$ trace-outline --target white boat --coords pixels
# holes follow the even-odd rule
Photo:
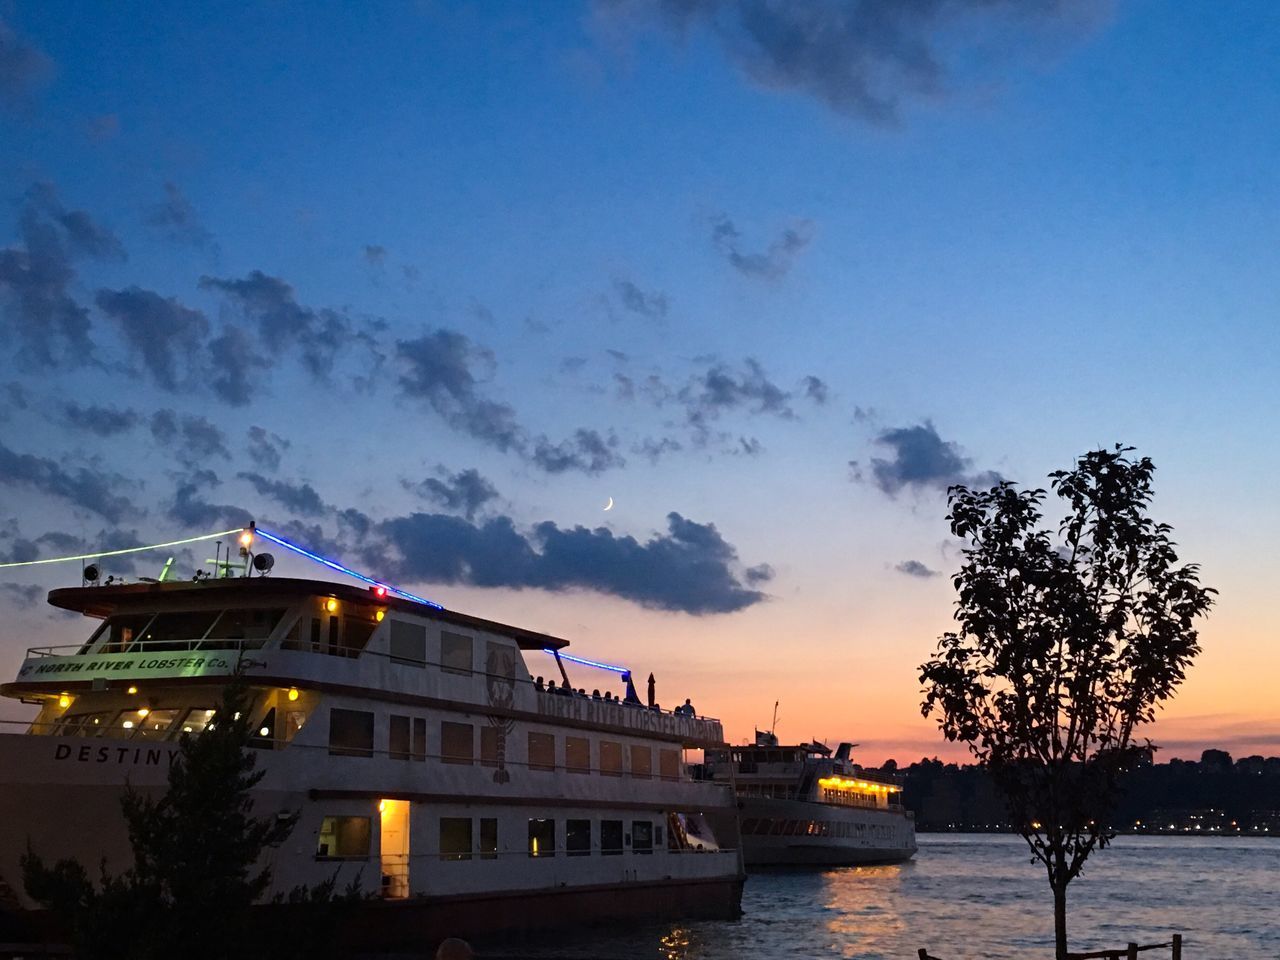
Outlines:
[[[195,580],[83,586],[51,590],[50,604],[94,619],[91,635],[82,645],[31,649],[2,695],[40,706],[33,723],[0,736],[0,896],[33,907],[21,888],[19,859],[29,844],[48,861],[74,855],[94,873],[101,859],[115,873],[132,862],[119,803],[124,784],[160,792],[183,733],[197,736],[213,716],[223,686],[239,664],[248,679],[261,780],[253,792],[255,816],[301,814],[287,842],[267,854],[274,882],[267,896],[336,877],[340,889],[358,877],[364,890],[380,894],[377,929],[388,943],[624,917],[737,917],[743,880],[735,809],[727,787],[690,778],[682,751],[725,745],[720,721],[575,693],[566,668],[584,672],[591,661],[572,662],[563,639],[408,600],[387,589],[262,575]],[[560,679],[552,691],[537,674]]]
[[[772,733],[757,733],[755,745],[706,750],[705,774],[715,781],[733,785],[740,813],[743,855],[746,866],[821,865],[829,866],[900,862],[910,859],[917,850],[913,814],[901,805],[901,782],[893,775],[866,772],[851,761],[852,743],[841,743],[834,756],[823,743],[782,746]]]

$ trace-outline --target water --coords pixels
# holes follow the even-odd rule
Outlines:
[[[590,928],[543,938],[488,946],[490,952],[532,958],[618,958],[622,960],[725,960],[741,958],[916,958],[920,946],[945,960],[1052,957],[1052,900],[1043,867],[1032,865],[1022,838],[997,835],[921,835],[918,858],[904,865],[751,874],[743,896],[744,917],[738,922],[631,925],[623,929]],[[1120,837],[1106,850],[1095,854],[1068,892],[1068,929],[1071,949],[1079,951],[1167,941],[1175,931],[1184,934],[1184,956],[1190,960],[1276,960],[1280,955],[1280,839]],[[1167,959],[1169,952],[1153,951],[1139,956]]]

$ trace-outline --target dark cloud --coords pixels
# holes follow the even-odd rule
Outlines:
[[[150,428],[153,437],[158,443],[167,448],[181,461],[188,464],[196,464],[216,457],[230,459],[226,436],[221,429],[201,415],[179,415],[171,409],[161,409],[151,417]]]
[[[208,348],[208,358],[213,374],[211,385],[216,396],[232,406],[247,406],[255,395],[255,371],[266,371],[270,365],[259,353],[249,334],[238,325],[227,324],[219,336],[210,341]]]
[[[756,456],[763,452],[763,447],[761,443],[757,438],[753,437],[739,436],[734,452],[740,455],[751,456]]]
[[[238,477],[249,482],[260,496],[271,497],[291,511],[306,516],[320,516],[326,513],[328,508],[313,487],[306,483],[294,484],[282,481],[273,480],[253,472],[240,472]]]
[[[581,371],[587,363],[586,358],[578,356],[570,356],[565,358],[560,362],[559,369],[562,374],[575,374]]]
[[[1104,7],[1105,3],[1058,0],[828,0],[821,2],[791,2],[787,0],[596,0],[600,8],[652,15],[681,35],[700,26],[715,36],[743,72],[760,87],[808,95],[840,113],[878,125],[896,124],[904,100],[938,97],[948,92],[952,79],[982,62],[999,61],[992,49],[1025,47],[1028,28],[1083,20],[1082,14]]]
[[[76,366],[90,361],[95,353],[90,337],[91,322],[88,311],[68,291],[77,274],[72,263],[77,256],[123,256],[123,250],[115,236],[83,211],[65,209],[50,184],[38,183],[26,192],[18,218],[18,243],[0,250],[0,305],[11,339],[18,342],[20,359],[39,367]]]
[[[661,292],[648,292],[643,290],[630,280],[617,278],[613,282],[613,288],[623,307],[631,312],[650,319],[658,320],[664,318],[668,311],[669,304],[667,296]]]
[[[451,474],[441,465],[437,469],[443,479],[429,478],[416,483],[403,482],[406,488],[424,499],[437,504],[451,511],[463,514],[469,521],[487,503],[498,498],[497,488],[475,469],[470,468]]]
[[[387,256],[387,249],[381,245],[366,245],[363,249],[363,258],[366,263],[372,267],[381,268],[385,263]]]
[[[97,306],[119,326],[126,342],[140,355],[146,368],[160,387],[171,392],[190,382],[202,361],[205,338],[210,327],[202,311],[186,307],[173,298],[165,298],[152,291],[132,286],[122,290],[100,290],[96,297]]]
[[[612,433],[606,438],[596,430],[577,429],[571,438],[559,443],[553,443],[544,437],[535,442],[529,459],[532,463],[548,473],[556,474],[571,471],[578,471],[591,475],[596,475],[607,470],[624,466],[626,460],[617,452],[618,440]]]
[[[873,481],[883,492],[893,496],[904,488],[944,490],[953,485],[987,486],[1000,482],[1000,475],[990,471],[969,474],[971,462],[955,443],[942,440],[931,423],[927,420],[921,425],[884,430],[875,439],[875,443],[892,451],[891,459],[874,458],[869,462]]]
[[[632,446],[632,452],[647,459],[652,463],[656,463],[660,459],[667,454],[677,452],[683,449],[683,445],[676,439],[671,437],[665,437],[657,438],[647,437]]]
[[[96,470],[79,467],[68,467],[47,458],[15,452],[0,442],[0,484],[27,487],[44,494],[64,499],[75,506],[95,513],[114,523],[141,513],[128,499],[116,492],[122,478]]]
[[[216,244],[212,235],[203,225],[195,209],[182,191],[175,183],[166,181],[164,185],[165,197],[163,201],[148,210],[145,219],[146,224],[158,229],[166,238],[175,243],[186,244],[199,248],[216,251]]]
[[[27,585],[10,582],[0,582],[0,592],[15,606],[22,609],[34,608],[44,596],[44,588],[37,585]],[[4,42],[0,38],[0,43]]]
[[[817,405],[822,406],[828,402],[829,396],[829,389],[827,384],[817,376],[809,375],[803,378],[801,382],[804,390],[805,396]]]
[[[760,603],[766,596],[745,582],[746,574],[739,574],[736,550],[723,539],[713,524],[699,524],[672,512],[668,517],[668,532],[642,543],[629,536],[615,536],[609,529],[561,528],[549,521],[537,525],[528,535],[518,532],[509,517],[498,517],[477,525],[450,515],[414,513],[378,525],[397,553],[387,576],[438,583],[461,583],[478,586],[559,590],[582,589],[614,596],[652,608],[701,615],[732,612]],[[763,567],[754,567],[757,584],[768,578]]]
[[[918,578],[926,579],[940,576],[940,572],[930,568],[918,560],[911,559],[900,562],[894,566],[894,570],[905,575]]]
[[[786,228],[772,241],[764,252],[743,252],[740,232],[729,218],[722,215],[712,223],[712,240],[731,265],[745,275],[771,280],[780,279],[789,271],[796,257],[811,241],[813,232],[812,223],[807,220],[798,221]]]
[[[19,537],[13,539],[6,551],[0,554],[0,562],[7,563],[27,563],[40,558],[39,545],[35,542]]]
[[[46,54],[19,34],[4,20],[0,19],[0,104],[10,108],[26,107],[36,91],[52,73],[53,64]]]
[[[756,414],[769,414],[786,419],[794,418],[794,413],[790,405],[791,394],[777,386],[765,373],[762,367],[756,360],[748,358],[741,370],[736,371],[722,363],[714,363],[703,372],[693,375],[677,395],[679,402],[684,405],[689,423],[703,440],[710,432],[710,424],[727,411],[744,410]]]
[[[248,431],[248,453],[254,462],[273,472],[279,469],[283,452],[290,448],[290,441],[257,425],[250,427]]]
[[[142,419],[135,410],[93,405],[83,406],[74,402],[66,402],[62,409],[65,422],[71,427],[89,432],[104,437],[116,435],[133,429]]]
[[[202,471],[192,479],[179,484],[167,512],[169,517],[186,528],[197,528],[205,531],[215,527],[226,528],[246,526],[253,518],[249,512],[238,506],[211,503],[202,495],[201,488],[209,483],[210,473]]]

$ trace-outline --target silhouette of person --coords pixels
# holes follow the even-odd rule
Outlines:
[[[647,692],[648,696],[648,707],[653,708],[656,702],[655,694],[656,686],[654,674],[652,672],[648,678],[648,688]]]

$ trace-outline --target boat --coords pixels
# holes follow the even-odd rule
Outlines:
[[[835,752],[820,742],[782,746],[773,732],[756,732],[755,744],[706,750],[704,775],[716,782],[732,785],[737,799],[745,867],[828,866],[895,863],[909,860],[917,851],[913,813],[902,807],[902,779],[894,774],[862,769],[851,760],[852,743],[841,743]]]
[[[91,619],[88,639],[76,646],[31,648],[0,694],[39,707],[33,722],[0,736],[0,889],[27,910],[36,906],[21,889],[19,859],[29,846],[49,862],[65,856],[118,873],[132,862],[119,800],[126,785],[159,794],[184,736],[197,736],[215,717],[222,690],[235,673],[247,684],[259,781],[252,791],[255,816],[298,816],[288,841],[263,855],[273,874],[267,897],[331,880],[376,894],[377,919],[363,948],[627,918],[730,918],[739,916],[743,871],[733,796],[725,786],[691,776],[684,752],[725,746],[722,725],[715,718],[663,711],[641,703],[624,668],[572,655],[564,638],[456,612],[366,577],[358,584],[273,576],[271,555],[252,552],[255,533],[314,556],[265,530],[244,530],[240,555],[193,579],[129,582],[88,581],[49,592],[50,605]],[[626,692],[586,695],[581,672],[598,668]]]

